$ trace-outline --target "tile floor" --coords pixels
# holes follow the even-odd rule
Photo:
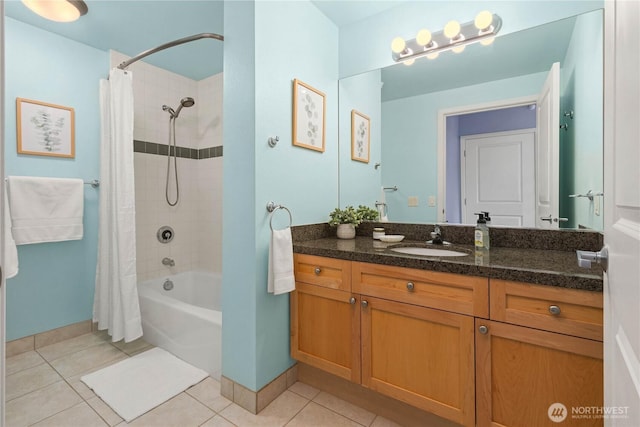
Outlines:
[[[77,427],[109,426],[123,426],[128,425],[107,405],[79,380],[82,375],[97,370],[150,348],[149,344],[141,340],[129,344],[111,343],[106,333],[91,333],[11,357],[6,359],[6,427],[35,426]],[[156,427],[162,426],[245,427],[255,426],[320,427],[354,426],[393,427],[397,424],[336,397],[299,382],[295,383],[259,414],[254,415],[221,396],[219,382],[210,377],[133,421],[130,425]]]

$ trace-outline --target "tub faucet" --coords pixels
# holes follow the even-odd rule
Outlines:
[[[175,261],[171,258],[165,257],[162,259],[162,263],[163,265],[172,267],[175,266]]]

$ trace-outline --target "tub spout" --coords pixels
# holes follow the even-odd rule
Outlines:
[[[175,266],[175,261],[171,258],[166,257],[162,259],[162,263],[163,265],[172,267]]]

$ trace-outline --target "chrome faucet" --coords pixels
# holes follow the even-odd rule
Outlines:
[[[163,265],[172,267],[175,266],[175,261],[171,258],[165,257],[162,259],[162,263]]]
[[[442,238],[442,234],[441,229],[439,225],[435,225],[434,231],[432,232],[431,233],[432,240],[427,241],[427,243],[429,243],[439,245],[445,244],[445,243]]]

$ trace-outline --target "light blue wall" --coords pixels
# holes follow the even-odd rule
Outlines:
[[[603,189],[603,62],[602,36],[603,14],[601,10],[578,17],[561,71],[561,81],[562,87],[561,112],[574,110],[574,120],[561,116],[561,123],[568,123],[568,131],[560,131],[561,143],[561,184],[560,215],[571,220],[563,226],[571,227],[583,226],[603,230],[602,197],[599,201],[601,205],[600,215],[595,215],[594,203],[585,198],[569,199],[567,194],[583,194],[590,190],[600,193]]]
[[[340,77],[350,76],[392,64],[390,45],[392,39],[398,36],[408,39],[414,38],[419,29],[426,28],[435,31],[441,30],[449,20],[454,19],[463,22],[472,21],[476,14],[483,10],[489,10],[501,16],[503,24],[500,34],[502,35],[539,25],[600,8],[604,5],[603,0],[591,1],[559,0],[549,1],[501,0],[487,1],[426,1],[422,0],[409,2],[395,7],[387,11],[341,28],[340,33]]]
[[[98,90],[98,82],[108,71],[108,54],[104,52],[5,17],[6,44],[5,119],[5,174],[10,175],[23,175],[80,178],[87,180],[99,178],[99,142],[100,132]],[[97,242],[98,190],[85,185],[84,238],[79,241],[25,245],[18,246],[20,270],[16,277],[7,281],[7,341],[92,318]],[[16,97],[32,99],[75,108],[75,134],[76,154],[74,159],[66,159],[16,154]]]
[[[381,168],[376,169],[375,165],[381,162],[381,127],[382,123],[381,110],[381,73],[379,69],[341,80],[339,86],[339,127],[341,146],[339,157],[340,186],[339,191],[340,201],[343,209],[346,205],[358,206],[365,205],[374,208],[375,202],[381,199]],[[369,163],[351,160],[351,111],[354,109],[370,117],[371,126],[370,131],[370,158]]]
[[[291,210],[294,225],[326,222],[330,211],[337,206],[338,144],[337,119],[338,29],[309,1],[295,2],[229,2],[225,4],[224,161],[224,200],[223,303],[225,308],[223,322],[223,375],[253,390],[258,390],[293,364],[289,356],[289,295],[267,295],[267,263],[270,232],[266,205],[270,200],[286,206]],[[292,82],[295,77],[326,94],[326,133],[324,154],[291,145],[292,121]],[[280,228],[286,224],[287,214],[279,210],[273,226]],[[270,148],[267,143],[269,136],[279,136],[280,140],[275,148]]]
[[[543,72],[519,77],[391,101],[382,103],[382,139],[384,143],[381,151],[385,166],[382,171],[383,183],[398,186],[398,191],[386,194],[390,219],[402,217],[402,222],[435,222],[437,218],[437,208],[427,206],[428,196],[437,196],[437,117],[440,110],[461,106],[479,104],[499,100],[535,95],[540,91],[547,73]],[[419,207],[408,207],[407,199],[410,196],[419,196]]]

